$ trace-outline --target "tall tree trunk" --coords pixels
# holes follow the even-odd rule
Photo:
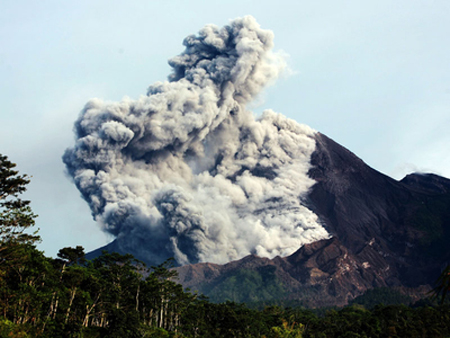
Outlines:
[[[154,312],[153,309],[150,309],[149,313],[149,317],[148,324],[150,326],[152,326],[153,320],[153,315],[154,317],[153,312]]]
[[[65,319],[64,323],[67,324],[69,317],[70,313],[74,298],[75,298],[77,287],[74,287],[74,288],[71,293],[70,302],[69,300],[69,305],[66,312]]]
[[[99,293],[96,299],[90,308],[89,305],[86,305],[86,314],[83,320],[82,326],[84,327],[88,327],[89,317],[92,311],[95,307],[96,306],[101,294]]]
[[[140,289],[140,285],[138,284],[136,295],[135,300],[136,298],[136,304],[135,311],[138,312],[139,306],[139,299]]]
[[[59,303],[59,296],[56,296],[56,298],[54,308],[52,315],[52,319],[55,319]]]
[[[89,318],[90,312],[92,310],[90,310],[88,305],[86,305],[86,314],[83,320],[82,326],[85,327],[89,326],[88,325]]]

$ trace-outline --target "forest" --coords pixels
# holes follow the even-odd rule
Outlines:
[[[365,305],[360,302],[344,308],[315,311],[302,308],[268,305],[258,309],[234,302],[214,303],[203,296],[183,289],[176,281],[176,273],[171,269],[171,259],[157,267],[147,267],[132,256],[105,252],[98,258],[87,261],[82,246],[61,248],[56,258],[47,257],[35,247],[41,239],[33,229],[36,217],[30,206],[30,202],[20,198],[30,180],[27,175],[21,175],[7,156],[0,155],[0,337],[247,337],[450,337],[450,306],[444,301],[450,285],[450,269],[446,269],[438,282],[433,300],[412,306],[401,305]]]

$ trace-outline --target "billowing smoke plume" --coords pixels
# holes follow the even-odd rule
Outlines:
[[[318,217],[302,204],[302,199],[314,182],[307,175],[311,155],[315,148],[314,131],[270,110],[265,111],[258,120],[245,107],[264,87],[278,76],[284,65],[283,60],[271,51],[273,44],[273,32],[261,29],[254,19],[250,16],[237,19],[221,29],[212,25],[205,26],[197,35],[188,36],[184,41],[185,51],[168,62],[174,69],[168,81],[157,83],[149,87],[147,95],[135,100],[126,98],[116,104],[93,99],[87,103],[75,125],[76,145],[65,152],[63,159],[71,176],[85,199],[89,204],[95,219],[105,230],[115,235],[123,247],[153,261],[161,261],[172,256],[181,264],[203,261],[222,263],[253,253],[262,256],[288,255],[303,245],[330,236],[318,222]]]

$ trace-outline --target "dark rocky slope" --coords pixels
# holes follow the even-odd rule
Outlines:
[[[372,169],[352,153],[322,134],[317,134],[316,141],[317,146],[311,160],[312,168],[308,174],[318,182],[312,189],[307,200],[309,206],[319,217],[333,237],[304,246],[289,257],[269,259],[251,256],[221,266],[207,263],[178,267],[179,280],[183,285],[207,294],[214,300],[223,301],[227,299],[239,301],[269,300],[279,298],[300,300],[308,306],[342,305],[369,289],[376,287],[394,287],[415,297],[423,296],[430,289],[443,267],[450,262],[450,180],[431,174],[411,174],[399,182]]]

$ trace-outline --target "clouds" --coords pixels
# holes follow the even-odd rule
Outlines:
[[[94,217],[106,230],[118,237],[126,247],[137,241],[141,245],[133,247],[150,260],[174,256],[180,264],[204,261],[223,263],[253,253],[271,257],[290,254],[303,244],[329,236],[315,215],[302,204],[301,200],[314,183],[307,175],[309,160],[315,146],[313,130],[268,109],[258,120],[247,108],[247,104],[256,98],[263,88],[275,80],[284,68],[283,59],[273,51],[273,33],[260,28],[253,17],[248,16],[234,20],[222,28],[207,24],[197,35],[190,35],[184,40],[185,52],[169,60],[172,70],[168,81],[155,83],[149,87],[147,95],[135,100],[127,99],[112,103],[94,99],[87,103],[75,125],[76,145],[65,152],[63,159],[69,173],[91,209]]]

